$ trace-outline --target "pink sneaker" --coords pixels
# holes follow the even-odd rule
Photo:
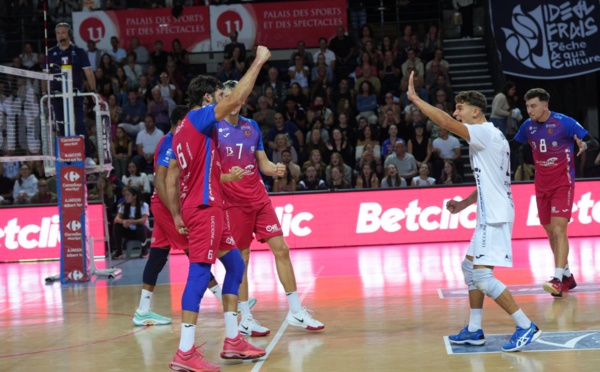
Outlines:
[[[169,365],[172,370],[190,372],[217,372],[221,370],[220,366],[210,363],[204,358],[202,345],[197,347],[194,345],[188,352],[184,352],[178,349],[173,360]]]
[[[246,341],[246,340],[239,331],[238,334],[235,338],[226,338],[224,342],[223,350],[220,355],[222,359],[254,359],[262,357],[266,354],[266,350],[256,347]]]

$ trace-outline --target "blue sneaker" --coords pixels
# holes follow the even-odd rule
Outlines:
[[[137,326],[165,325],[169,324],[172,322],[171,318],[165,317],[155,313],[150,310],[145,311],[141,311],[137,309],[132,320],[133,324]]]
[[[482,328],[474,332],[470,332],[467,325],[456,335],[450,335],[448,338],[452,344],[481,346],[485,344],[485,338]]]
[[[508,343],[505,343],[502,347],[502,351],[508,352],[512,352],[517,351],[536,340],[541,336],[542,332],[535,323],[531,322],[530,328],[524,329],[518,326],[516,328],[516,332],[513,334]]]

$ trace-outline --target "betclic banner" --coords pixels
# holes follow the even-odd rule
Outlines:
[[[174,18],[171,8],[143,9],[116,11],[73,12],[73,26],[76,44],[82,47],[90,40],[96,41],[98,49],[107,50],[111,48],[110,38],[115,35],[119,40],[119,47],[127,49],[131,37],[138,37],[142,45],[152,52],[155,41],[162,40],[165,51],[170,51],[172,42],[176,37],[181,41],[183,48],[190,52],[222,52],[226,44],[230,42],[230,34],[234,29],[239,33],[238,41],[244,43],[247,50],[256,45],[264,45],[271,49],[285,49],[296,48],[298,41],[304,41],[307,47],[316,47],[320,37],[331,38],[335,36],[337,27],[342,26],[347,29],[346,0],[323,0],[321,1],[308,1],[184,7],[181,16]]]
[[[493,32],[500,55],[504,73],[528,78],[547,79],[567,78],[600,70],[600,2],[596,0],[560,0],[534,1],[506,0],[500,1],[490,0],[490,8]]]

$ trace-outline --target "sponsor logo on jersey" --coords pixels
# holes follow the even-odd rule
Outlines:
[[[245,137],[250,137],[251,135],[251,134],[250,130],[244,130],[244,133]]]
[[[552,135],[554,133],[554,129],[551,128],[547,130],[548,134]]]

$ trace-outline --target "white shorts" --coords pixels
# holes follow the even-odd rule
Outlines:
[[[474,265],[512,267],[512,247],[511,242],[513,223],[498,223],[496,224],[483,224],[477,225],[470,243],[467,255],[472,256]]]

